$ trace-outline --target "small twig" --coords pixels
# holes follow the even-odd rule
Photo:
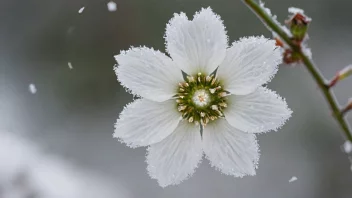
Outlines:
[[[349,101],[345,107],[341,110],[341,114],[345,115],[346,114],[350,111],[352,111],[352,98],[350,99],[349,100]]]
[[[273,20],[262,7],[252,0],[243,0],[244,2],[265,24],[283,40],[285,41],[287,45],[291,48],[291,50],[297,53],[300,57],[303,63],[311,74],[314,79],[319,86],[325,98],[333,112],[333,114],[338,123],[343,130],[347,139],[352,142],[352,137],[351,130],[348,125],[344,117],[344,113],[340,111],[338,103],[334,95],[329,88],[329,87],[325,82],[325,80],[323,76],[320,72],[318,68],[314,65],[311,59],[302,51],[301,47],[293,42],[288,35],[284,32],[280,26],[276,24]]]
[[[331,79],[328,85],[330,89],[332,87],[334,86],[339,82],[348,77],[351,75],[352,75],[352,65],[349,65],[347,66],[338,72],[337,73],[332,80]]]

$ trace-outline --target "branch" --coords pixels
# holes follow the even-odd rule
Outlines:
[[[351,130],[348,125],[343,115],[338,106],[338,102],[336,100],[334,95],[331,91],[326,83],[324,78],[317,67],[314,64],[302,50],[300,46],[293,42],[287,33],[284,31],[282,29],[262,7],[252,0],[243,0],[244,3],[263,21],[263,23],[267,25],[270,30],[276,33],[291,49],[293,51],[300,57],[303,63],[311,74],[321,90],[333,113],[334,117],[344,132],[347,139],[352,142],[352,137]]]
[[[352,98],[350,98],[347,104],[341,111],[341,112],[343,115],[349,113],[347,112],[352,111]]]

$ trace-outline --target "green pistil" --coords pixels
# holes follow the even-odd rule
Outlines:
[[[226,98],[227,94],[223,87],[217,78],[213,75],[207,76],[199,72],[197,76],[187,76],[187,80],[185,82],[179,83],[178,94],[176,99],[178,111],[182,113],[182,117],[189,122],[197,125],[201,124],[204,126],[210,122],[215,120],[223,116],[223,111],[227,106]]]

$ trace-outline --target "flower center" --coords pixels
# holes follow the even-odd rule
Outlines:
[[[176,99],[178,111],[182,113],[183,119],[187,120],[191,123],[198,124],[205,126],[208,122],[213,121],[223,116],[223,109],[227,108],[226,98],[227,94],[221,85],[218,79],[213,75],[207,76],[199,72],[196,76],[187,76],[187,80],[185,82],[179,83],[178,93]]]
[[[198,90],[196,90],[193,95],[192,99],[193,103],[197,106],[202,107],[206,106],[210,101],[210,97],[206,90],[202,89]]]

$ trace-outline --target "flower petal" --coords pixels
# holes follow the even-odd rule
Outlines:
[[[191,124],[186,121],[182,121],[173,133],[168,137],[164,140],[156,144],[151,145],[148,149],[147,161],[148,165],[148,170],[149,174],[152,178],[157,179],[160,186],[165,187],[169,185],[174,185],[178,184],[193,174],[196,168],[200,162],[203,155],[201,139],[200,132],[200,128],[195,126],[194,124]]]
[[[276,74],[278,67],[282,60],[282,56],[280,50],[275,45],[275,41],[267,39],[263,37],[253,37],[243,38],[233,44],[227,51],[226,57],[218,69],[217,72],[218,77],[223,81],[225,89],[233,94],[240,95],[248,94],[254,91],[257,87],[262,85],[271,80],[272,77]]]
[[[228,175],[232,175],[236,177],[241,177],[247,175],[255,175],[255,171],[259,158],[259,150],[255,134],[249,134],[241,131],[233,127],[224,119],[220,119],[211,123],[204,128],[203,137],[203,149],[207,158],[210,160],[211,165],[215,167],[223,173]]]
[[[172,96],[176,94],[178,83],[183,81],[182,72],[177,66],[175,66],[172,60],[164,54],[149,48],[143,47],[139,48],[132,48],[126,52],[122,52],[121,54],[114,56],[119,65],[114,68],[119,81],[134,94],[139,95],[150,100],[161,102],[171,98]]]
[[[250,94],[241,96],[232,95],[228,96],[228,106],[224,112],[226,120],[234,127],[243,131],[248,132],[254,133],[261,132],[266,132],[272,130],[276,130],[282,126],[286,121],[291,116],[292,112],[287,106],[286,101],[274,92],[268,89],[263,87],[259,87],[256,91]]]
[[[225,28],[220,17],[213,12],[210,8],[202,9],[202,10],[194,15],[193,21],[189,21],[187,17],[184,13],[176,14],[174,16],[167,25],[165,39],[166,39],[167,49],[172,58],[182,70],[190,75],[193,75],[199,72],[204,72],[208,74],[212,73],[220,64],[223,60],[226,54],[227,42],[227,37]]]
[[[115,130],[114,137],[127,144],[128,146],[133,147],[146,146],[155,143],[159,142],[164,139],[172,133],[177,126],[181,118],[180,114],[176,108],[176,104],[174,100],[170,100],[163,102],[156,102],[145,99],[139,99],[128,105],[125,108],[121,113],[120,116],[115,125]]]

